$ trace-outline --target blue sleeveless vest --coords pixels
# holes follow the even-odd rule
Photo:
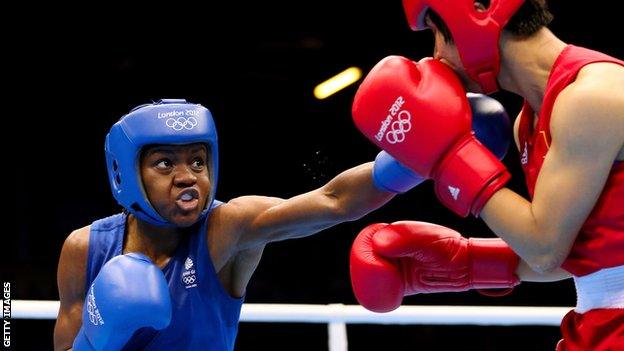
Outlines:
[[[173,256],[162,270],[169,287],[172,300],[172,320],[168,327],[160,331],[156,331],[150,328],[143,328],[136,332],[123,350],[233,350],[243,298],[233,298],[223,288],[218,278],[208,251],[206,237],[206,228],[208,219],[192,228],[184,237]],[[86,292],[104,264],[112,258],[122,253],[127,214],[118,214],[93,222],[90,231],[85,291]],[[222,204],[216,201],[212,208]]]

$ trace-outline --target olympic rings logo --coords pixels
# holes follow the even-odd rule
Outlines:
[[[411,130],[411,114],[406,110],[402,110],[397,116],[397,121],[392,122],[390,126],[390,131],[386,135],[386,139],[388,143],[393,144],[403,142],[405,139],[405,134]]]
[[[195,117],[191,117],[187,118],[183,117],[179,117],[177,118],[168,118],[166,121],[166,125],[171,128],[177,131],[184,129],[190,130],[194,128],[198,123],[198,122]]]
[[[87,312],[89,316],[89,320],[92,324],[96,326],[99,325],[104,324],[104,322],[100,315],[95,302],[95,299],[93,291],[93,287],[91,287],[91,290],[87,297]]]
[[[89,315],[89,318],[90,322],[94,325],[98,325],[97,321],[95,318],[95,312],[94,314],[95,307],[95,303],[94,298],[92,294],[89,294],[87,302],[87,311]]]
[[[186,276],[182,278],[182,281],[187,285],[188,285],[192,284],[196,282],[196,278],[195,275],[189,275],[191,276]]]

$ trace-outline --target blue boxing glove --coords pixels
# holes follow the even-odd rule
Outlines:
[[[153,264],[145,255],[137,253],[131,253],[115,257],[105,264],[93,282],[87,294],[83,308],[82,326],[73,344],[73,351],[114,350],[120,350],[128,341],[136,330],[147,327],[159,330],[168,326],[171,319],[171,300],[167,283],[161,270]]]
[[[403,193],[418,185],[427,179],[422,177],[410,169],[404,166],[385,151],[380,151],[376,157],[373,169],[373,180],[376,188],[387,192],[396,193]]]
[[[472,127],[478,140],[485,146],[500,160],[504,158],[509,148],[511,132],[511,125],[509,117],[503,105],[495,99],[483,94],[471,93],[467,93],[466,95],[470,104],[472,112]]]
[[[467,93],[466,95],[470,104],[472,112],[472,127],[478,140],[484,145],[496,156],[501,160],[505,157],[510,143],[510,128],[511,124],[507,113],[502,105],[496,100],[483,94]],[[373,178],[375,186],[381,190],[394,193],[403,193],[422,183],[426,179],[404,166],[396,160],[385,151],[381,151],[376,157],[373,172]]]

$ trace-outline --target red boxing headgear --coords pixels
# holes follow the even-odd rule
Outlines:
[[[430,8],[437,13],[448,27],[458,50],[461,60],[468,75],[479,84],[486,94],[498,91],[498,85],[496,79],[500,68],[498,42],[502,29],[525,0],[491,0],[489,8],[482,12],[477,10],[474,5],[475,0],[403,0],[403,5],[409,25],[414,30],[426,29],[425,18],[426,11]]]

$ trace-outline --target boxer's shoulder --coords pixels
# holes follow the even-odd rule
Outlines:
[[[273,197],[257,196],[242,196],[231,200],[213,209],[210,214],[207,227],[208,245],[216,267],[220,261],[228,261],[224,258],[230,258],[230,254],[238,251],[239,240],[242,235],[246,235],[253,231],[254,224],[264,212],[284,201],[283,199]]]
[[[609,106],[614,103],[624,103],[624,94],[620,88],[624,83],[624,66],[610,62],[595,62],[587,65],[580,69],[574,82],[565,87],[558,96],[556,102],[556,106],[563,104],[573,106],[573,109],[585,107],[591,110],[595,110],[598,106],[602,109],[609,109]]]
[[[612,132],[617,132],[617,128],[613,128],[613,126],[621,125],[621,111],[624,107],[624,93],[618,88],[624,84],[624,67],[609,63],[596,63],[589,65],[581,70],[576,80],[560,92],[556,99],[553,109],[551,120],[551,128],[556,133],[556,126],[563,124],[569,125],[589,131],[596,130],[600,135],[606,129]]]
[[[587,65],[579,70],[575,83],[584,83],[603,84],[611,82],[611,81],[620,82],[624,81],[624,65],[613,62],[595,62]]]
[[[260,196],[255,196],[243,196],[235,198],[214,209],[211,213],[209,223],[210,227],[218,228],[218,231],[230,230],[237,231],[243,231],[247,230],[252,226],[254,221],[263,213],[271,208],[283,202],[284,200],[276,197]]]
[[[89,239],[90,232],[91,226],[89,225],[75,230],[70,233],[65,240],[62,250],[61,257],[65,256],[71,259],[72,262],[78,263],[78,261],[86,263],[86,258],[88,253]]]

